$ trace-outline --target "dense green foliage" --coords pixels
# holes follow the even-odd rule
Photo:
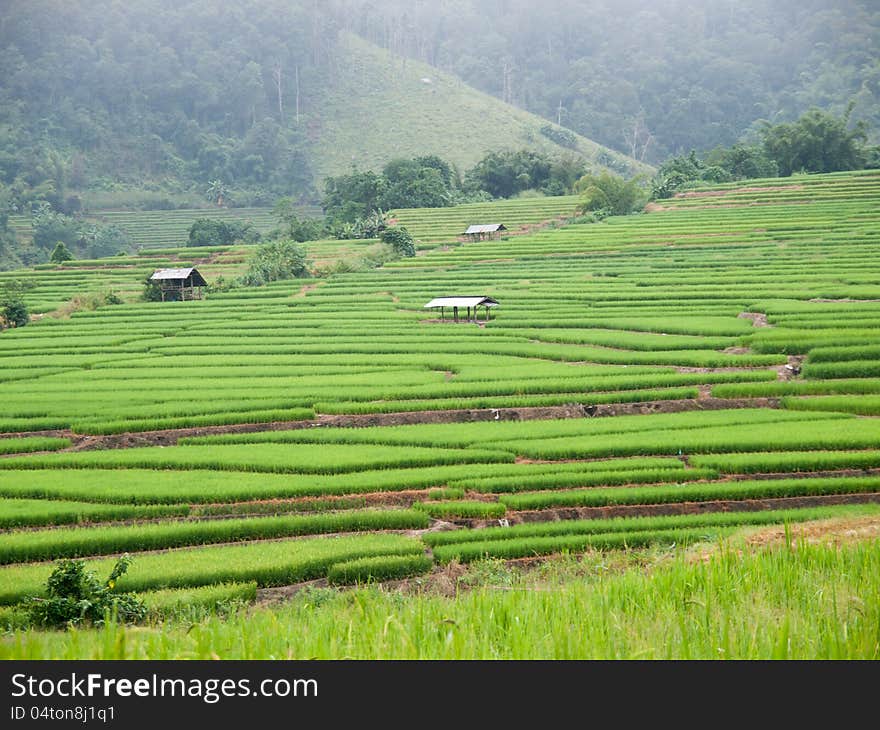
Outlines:
[[[116,621],[124,623],[140,620],[146,616],[147,610],[143,602],[132,594],[113,592],[117,580],[126,573],[132,559],[126,554],[117,560],[106,581],[102,584],[92,571],[86,571],[84,560],[61,560],[48,579],[45,597],[31,597],[27,602],[31,620],[38,625],[51,628],[61,628],[83,623],[100,625],[110,616]]]
[[[768,157],[776,162],[781,175],[786,176],[799,171],[823,173],[864,168],[868,156],[863,146],[868,134],[863,120],[851,130],[847,129],[851,110],[851,106],[841,119],[819,109],[811,109],[794,122],[767,126],[763,133],[763,147]]]
[[[196,247],[205,246],[228,246],[238,243],[257,243],[261,237],[260,233],[249,222],[234,220],[226,221],[209,218],[198,218],[191,226],[189,230],[188,245]]]
[[[62,213],[43,198],[33,204],[30,217],[31,241],[16,241],[16,245],[0,246],[0,268],[14,268],[22,264],[63,263],[74,258],[89,259],[126,254],[134,247],[130,234],[114,223],[87,221],[78,215],[69,215]],[[2,180],[0,180],[0,198],[2,198]]]
[[[253,254],[249,257],[247,270],[240,279],[245,286],[261,286],[274,281],[305,277],[309,275],[309,262],[306,256],[306,250],[295,242],[288,240],[277,240],[259,246]]]
[[[47,200],[59,209],[67,209],[68,188],[104,184],[173,178],[178,184],[198,181],[204,190],[210,181],[302,191],[310,184],[309,166],[301,150],[300,130],[288,121],[298,76],[304,86],[325,62],[334,36],[326,15],[303,2],[218,9],[214,4],[199,1],[180,4],[151,0],[121,6],[105,2],[71,2],[61,8],[43,3],[16,3],[5,15],[2,33],[4,79],[2,181],[10,186],[20,205],[35,197]]]
[[[490,153],[473,168],[467,172],[466,180],[473,188],[484,190],[494,197],[510,197],[519,192],[532,188],[538,188],[549,179],[551,163],[545,156],[528,150],[519,151],[502,151]]]
[[[52,263],[62,263],[74,259],[74,256],[63,242],[59,240],[49,257],[49,261]]]
[[[586,175],[580,178],[574,187],[581,196],[581,202],[579,207],[582,212],[600,212],[606,215],[628,215],[643,205],[647,197],[643,190],[640,178],[625,180],[618,176],[607,172],[603,172],[597,175]]]
[[[653,182],[652,198],[667,198],[677,191],[695,183],[719,183],[754,178],[764,178],[808,172],[819,173],[861,169],[870,163],[871,151],[865,147],[867,127],[863,120],[850,127],[851,104],[841,118],[816,108],[809,110],[794,122],[772,125],[766,121],[760,131],[761,142],[753,145],[738,143],[729,148],[716,147],[701,160],[693,149],[688,155],[670,158],[661,165]]]
[[[327,229],[339,238],[377,237],[385,228],[384,211],[403,208],[442,208],[464,201],[511,197],[526,190],[538,190],[549,195],[564,195],[572,192],[577,180],[583,176],[586,169],[583,160],[575,156],[555,158],[532,149],[494,151],[487,154],[461,178],[451,165],[435,155],[407,159],[395,159],[385,165],[381,173],[353,169],[350,173],[327,178],[322,203],[327,219]],[[378,224],[369,225],[374,218]]]
[[[5,281],[0,281],[0,330],[11,327],[21,327],[27,324],[30,318],[28,308],[24,298],[24,293],[29,287],[28,282],[10,279]]]
[[[411,257],[416,255],[416,251],[414,241],[408,230],[402,226],[394,226],[383,231],[381,235],[381,240],[385,243],[390,245],[398,256]]]
[[[385,182],[380,207],[387,210],[393,208],[424,208],[445,207],[452,203],[457,180],[452,167],[446,162],[435,155],[415,158],[411,160],[395,159],[384,166],[382,173]]]

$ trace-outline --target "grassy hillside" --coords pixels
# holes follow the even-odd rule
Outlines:
[[[577,135],[575,149],[568,149],[553,142],[540,131],[547,121],[476,90],[457,78],[428,65],[396,56],[353,35],[342,35],[340,40],[341,58],[316,109],[319,121],[312,133],[313,164],[318,179],[348,171],[353,164],[362,169],[378,169],[392,158],[434,154],[457,165],[462,171],[472,166],[490,150],[530,148],[556,155],[576,153],[588,158],[595,167],[608,167],[626,175],[651,169],[634,160]]]

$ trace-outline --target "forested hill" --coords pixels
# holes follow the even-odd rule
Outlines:
[[[456,78],[363,41],[341,30],[341,6],[310,0],[246,0],[222,5],[212,0],[17,0],[6,5],[0,17],[0,183],[21,211],[40,199],[74,213],[77,199],[85,190],[87,200],[113,200],[113,193],[128,186],[169,193],[172,199],[201,194],[215,179],[236,192],[237,202],[269,206],[280,194],[316,200],[323,176],[347,172],[353,164],[376,170],[398,155],[435,154],[465,169],[492,150],[529,148],[557,155],[578,154],[594,165],[630,175],[642,169],[637,163],[468,86]]]
[[[451,71],[475,87],[561,124],[600,143],[657,164],[669,155],[731,145],[761,117],[775,123],[794,120],[813,105],[839,115],[854,101],[853,121],[866,120],[876,143],[880,130],[880,4],[875,0],[541,0],[463,0],[414,3],[410,0],[343,0],[335,3],[337,22],[382,46]]]
[[[269,205],[281,194],[317,200],[323,176],[344,172],[354,163],[375,169],[396,155],[435,154],[463,167],[492,149],[528,147],[561,155],[578,152],[591,162],[629,175],[640,168],[629,157],[656,165],[668,155],[732,144],[762,119],[779,122],[794,118],[812,105],[840,114],[853,101],[852,124],[864,119],[875,139],[880,120],[880,63],[876,49],[880,11],[873,0],[477,0],[418,2],[407,0],[244,0],[234,3],[197,0],[5,0],[0,13],[0,209],[24,210],[41,199],[70,212],[85,191],[86,201],[121,202],[126,187],[168,194],[173,205],[200,195],[217,180],[235,192],[239,204]],[[599,149],[592,139],[615,151]]]

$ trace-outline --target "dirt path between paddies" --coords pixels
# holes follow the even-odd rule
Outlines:
[[[212,435],[339,427],[362,427],[474,422],[544,420],[686,412],[691,411],[754,408],[780,408],[780,398],[703,398],[592,405],[586,396],[583,403],[562,406],[413,411],[390,413],[339,415],[321,415],[312,420],[261,423],[248,423],[125,433],[108,435],[83,435],[65,429],[7,433],[3,437],[53,436],[70,438],[73,446],[52,453],[106,449],[175,445],[180,438]],[[6,458],[27,455],[19,453],[0,456]]]
[[[826,495],[738,500],[721,500],[640,505],[615,505],[611,506],[558,508],[509,512],[507,518],[510,524],[580,519],[607,519],[619,517],[647,517],[700,514],[720,512],[746,512],[840,505],[869,504],[880,504],[880,492],[867,493]],[[499,525],[497,520],[472,520],[468,527],[489,527]]]
[[[756,312],[743,312],[737,315],[738,318],[747,319],[751,320],[755,328],[770,327],[774,327],[768,321],[766,313]]]
[[[838,545],[880,538],[880,515],[866,515],[855,517],[841,517],[788,525],[788,535],[785,526],[778,525],[761,529],[746,537],[746,544],[751,547],[761,547],[773,545],[783,545],[790,541],[795,549],[800,542],[810,544],[829,543]]]

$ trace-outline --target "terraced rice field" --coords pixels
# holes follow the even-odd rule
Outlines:
[[[265,233],[278,226],[271,207],[221,208],[213,208],[145,211],[96,210],[85,216],[86,220],[116,226],[127,232],[136,246],[141,249],[180,247],[187,244],[190,226],[198,218],[245,221],[250,222],[260,233]],[[10,218],[10,225],[21,240],[29,240],[32,235],[29,217],[21,215],[15,215]],[[311,214],[321,213],[311,208]]]
[[[389,212],[390,217],[399,225],[406,227],[415,238],[419,250],[428,249],[457,240],[470,224],[502,223],[506,229],[502,236],[519,235],[535,227],[545,226],[575,216],[579,200],[577,196],[553,196],[537,198],[523,198],[485,203],[476,203],[443,208],[425,209],[398,209]]]
[[[102,571],[119,551],[132,551],[136,561],[119,586],[139,591],[212,590],[232,581],[244,591],[324,577],[334,583],[407,576],[449,563],[719,539],[742,527],[880,514],[880,277],[880,173],[866,172],[757,181],[666,201],[648,213],[591,224],[568,225],[479,243],[461,243],[456,236],[478,214],[509,225],[536,200],[463,211],[398,211],[395,215],[423,240],[421,254],[372,271],[215,294],[199,302],[115,305],[43,320],[0,335],[0,432],[0,604],[11,606],[42,588],[53,558],[81,555]],[[147,270],[179,250],[131,260],[131,268],[34,271],[46,301],[80,287],[102,288],[109,278],[136,288]],[[431,297],[488,294],[500,302],[488,321],[442,320],[422,307]],[[202,268],[209,278],[241,265],[240,253],[217,250]],[[562,208],[531,213],[540,220],[566,214]]]

